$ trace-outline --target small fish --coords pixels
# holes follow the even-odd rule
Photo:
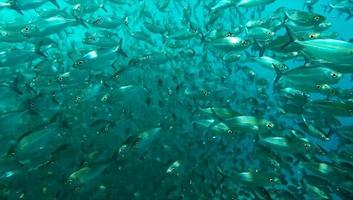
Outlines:
[[[267,132],[273,129],[275,125],[271,122],[267,120],[252,116],[237,116],[228,119],[224,121],[225,124],[229,126],[231,130],[236,133],[239,132],[247,132],[262,133]]]

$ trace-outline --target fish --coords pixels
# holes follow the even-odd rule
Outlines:
[[[249,40],[238,37],[224,37],[212,41],[211,43],[210,41],[210,46],[213,48],[221,50],[225,52],[236,51],[241,51],[247,49],[251,44],[251,42]]]
[[[104,61],[109,61],[108,64],[113,65],[116,58],[120,55],[127,57],[127,54],[123,51],[122,46],[122,39],[121,39],[118,46],[114,48],[103,48],[91,51],[84,55],[80,58],[75,61],[72,67],[74,68],[81,69],[94,68],[98,69],[96,67],[98,63],[102,63]],[[100,69],[103,71],[106,69],[102,68]],[[111,66],[106,67],[104,68],[110,68]]]
[[[322,15],[314,13],[309,12],[305,12],[296,10],[285,10],[284,13],[287,19],[294,22],[295,24],[303,26],[310,26],[317,25],[325,21],[326,18]]]
[[[324,199],[351,199],[353,195],[353,144],[353,75],[353,41],[349,27],[352,22],[353,4],[352,0],[311,0],[297,1],[251,0],[140,1],[136,0],[3,0],[0,5],[0,199],[134,199],[277,199],[281,200]]]
[[[7,7],[16,11],[22,15],[23,15],[23,11],[28,10],[34,9],[39,7],[44,4],[48,2],[49,1],[39,0],[30,1],[20,0],[8,0],[3,6]],[[49,2],[51,3],[58,8],[60,8],[59,3],[58,5],[57,0],[50,0]]]
[[[331,69],[322,67],[301,67],[281,73],[276,67],[277,76],[274,82],[277,87],[282,88],[287,88],[287,87],[301,90],[305,92],[311,92],[317,90],[317,85],[328,84],[333,84],[338,83],[342,75],[342,74]]]
[[[82,25],[86,27],[87,27],[81,20],[75,19],[68,19],[63,17],[57,16],[53,17],[52,17],[45,19],[41,19],[32,23],[30,23],[23,27],[20,31],[25,37],[41,37],[51,35],[51,34],[55,34],[61,31],[66,28],[76,25]]]
[[[237,8],[238,7],[243,7],[248,8],[256,6],[262,6],[275,2],[275,0],[241,0],[236,3]]]
[[[309,57],[314,60],[323,60],[323,62],[343,64],[351,63],[352,58],[353,44],[341,40],[329,39],[316,39],[304,41],[297,41],[287,26],[287,30],[292,42],[296,43],[302,47],[301,51],[302,51]],[[341,58],[340,60],[336,60],[337,56]]]
[[[256,132],[260,133],[267,132],[273,129],[275,125],[271,122],[267,120],[252,116],[237,116],[227,119],[224,123],[227,125],[235,132],[239,133],[240,132]]]

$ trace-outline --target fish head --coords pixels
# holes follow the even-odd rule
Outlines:
[[[29,24],[25,26],[20,30],[21,34],[22,34],[27,37],[31,36],[38,28],[39,27],[34,24]]]
[[[9,37],[9,32],[5,30],[0,30],[0,40],[1,42],[4,38],[5,39]]]
[[[90,19],[90,23],[93,25],[99,26],[100,25],[104,22],[104,18],[101,16],[99,16],[95,18],[91,20]]]
[[[306,39],[315,39],[319,38],[320,34],[321,33],[315,32],[311,33],[309,33],[307,37],[309,37]]]
[[[264,130],[272,130],[274,128],[274,124],[271,122],[267,120],[263,120],[263,124],[262,122],[264,128],[266,129]]]
[[[80,59],[76,61],[75,62],[73,65],[74,68],[81,68],[81,67],[84,63],[85,62],[81,59]]]
[[[98,56],[97,51],[92,51],[88,53],[81,58],[75,61],[75,63],[73,65],[74,68],[81,68],[85,66],[89,65],[90,61],[95,60]]]
[[[288,66],[286,64],[282,63],[279,64],[274,67],[276,67],[282,72],[284,72],[288,70]]]
[[[318,14],[314,14],[316,15],[313,15],[313,20],[315,23],[316,24],[320,24],[326,20],[327,19],[323,16]]]
[[[250,40],[248,39],[241,39],[241,41],[240,41],[242,46],[245,48],[250,46],[252,44]]]
[[[266,32],[265,30],[266,38],[271,39],[275,36],[275,32],[271,31],[272,30],[267,30]]]
[[[328,78],[333,81],[337,81],[342,77],[342,73],[334,71],[333,69],[329,74]]]
[[[88,35],[90,36],[86,36],[83,40],[82,42],[86,44],[95,44],[96,43],[98,39],[97,39],[96,35]]]

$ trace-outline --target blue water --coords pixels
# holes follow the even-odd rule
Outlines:
[[[297,89],[309,96],[305,101],[299,101],[303,96],[285,99],[275,80],[285,77],[287,72],[311,63],[318,72],[312,76],[313,82],[324,76],[319,67],[331,70],[343,57],[327,65],[323,56],[318,62],[313,56],[306,56],[303,47],[288,52],[284,52],[292,32],[285,29],[285,25],[296,20],[285,18],[283,12],[274,14],[280,8],[324,16],[331,25],[327,30],[318,31],[309,25],[301,27],[306,33],[335,34],[330,39],[349,42],[353,37],[353,21],[336,9],[329,13],[325,7],[330,4],[336,5],[339,1],[319,0],[313,7],[312,13],[303,6],[304,0],[277,0],[273,3],[247,8],[239,7],[236,0],[227,8],[212,10],[213,5],[228,0],[181,0],[57,0],[58,7],[53,1],[29,0],[2,1],[0,8],[0,200],[103,199],[162,199],[203,199],[207,200],[250,199],[353,199],[352,127],[353,123],[352,93],[345,96],[336,91],[348,92],[353,86],[351,78],[353,70],[346,72],[333,71],[342,76],[335,84],[324,78],[322,83],[334,88],[336,93],[329,95],[319,91],[305,91],[306,87]],[[259,45],[264,48],[264,56],[272,57],[289,67],[281,76],[272,66],[266,68],[252,59],[260,57]],[[250,36],[251,26],[244,28],[251,19],[267,21],[259,26],[273,32],[273,37],[266,41]],[[313,104],[320,101],[340,104],[328,111]],[[277,51],[272,49],[271,42],[283,36],[288,38]],[[224,57],[228,52],[240,57],[232,62],[225,61]],[[346,2],[352,14],[353,2],[341,1]],[[346,42],[348,52],[353,52],[353,47]],[[281,142],[271,143],[266,141],[279,138]],[[320,137],[314,130],[322,132],[327,138]],[[296,78],[294,83],[307,81]],[[214,23],[209,20],[219,14]],[[276,17],[280,19],[278,24],[273,23]],[[353,63],[344,63],[353,68]],[[24,8],[27,2],[31,8]]]

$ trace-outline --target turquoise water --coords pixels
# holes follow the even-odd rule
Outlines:
[[[343,199],[353,199],[353,86],[352,82],[353,64],[353,2],[348,0],[299,0],[295,1],[279,0],[181,0],[177,1],[163,0],[10,0],[0,2],[0,200],[25,199],[92,199],[96,200],[105,199],[203,199],[207,200],[250,199]]]

